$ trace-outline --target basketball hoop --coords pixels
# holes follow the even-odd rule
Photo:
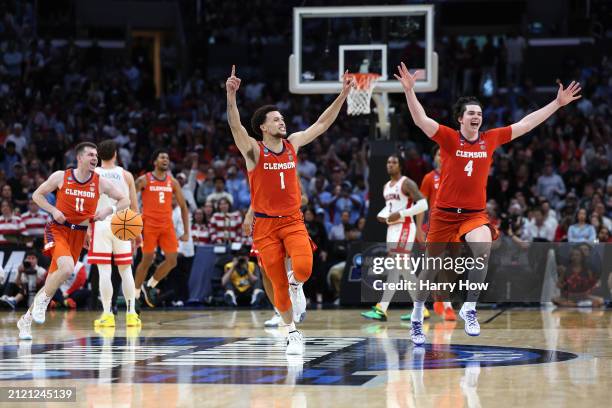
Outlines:
[[[380,77],[380,74],[370,73],[357,73],[353,74],[347,74],[347,78],[354,78],[356,82],[356,88],[351,88],[347,100],[347,114],[353,116],[355,115],[370,114],[370,102],[375,84]]]

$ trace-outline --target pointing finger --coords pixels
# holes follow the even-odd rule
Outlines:
[[[231,76],[235,76],[235,65],[232,65]]]

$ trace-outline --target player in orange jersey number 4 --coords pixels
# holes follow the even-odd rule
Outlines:
[[[565,90],[560,82],[556,98],[544,107],[529,114],[510,126],[479,132],[483,121],[481,104],[475,97],[460,98],[453,109],[453,117],[459,124],[459,131],[439,124],[428,116],[416,96],[414,86],[419,73],[410,74],[403,62],[394,77],[402,83],[411,116],[417,126],[430,138],[440,146],[441,168],[441,181],[434,208],[430,215],[430,223],[427,239],[427,255],[436,257],[444,250],[447,243],[466,241],[470,247],[474,257],[486,260],[480,263],[484,267],[471,269],[469,277],[470,282],[481,283],[485,281],[491,244],[498,236],[498,232],[490,223],[485,211],[486,199],[486,185],[495,149],[529,132],[547,119],[560,108],[580,98],[580,84],[573,81]],[[465,322],[465,333],[471,336],[480,335],[480,327],[477,319],[475,307],[480,294],[480,290],[469,290],[459,315]],[[412,316],[411,339],[417,345],[424,344],[425,338],[422,329],[424,303],[429,294],[428,290],[417,293]],[[419,278],[433,283],[435,270],[423,270]]]
[[[34,191],[32,198],[40,208],[51,214],[54,219],[45,226],[45,240],[44,253],[52,258],[44,287],[39,291],[29,309],[18,321],[19,335],[20,340],[32,340],[31,327],[32,320],[39,324],[44,323],[47,306],[58,289],[71,275],[85,242],[88,228],[91,222],[106,219],[113,211],[125,209],[129,204],[129,198],[108,181],[102,178],[94,171],[98,163],[97,146],[89,142],[83,142],[75,147],[77,162],[77,168],[55,172]],[[105,194],[116,201],[115,208],[109,206],[96,210],[100,194]],[[57,190],[56,206],[51,205],[46,199],[46,195]]]
[[[302,314],[306,306],[302,288],[303,283],[310,277],[312,271],[313,255],[311,244],[300,209],[301,203],[301,191],[297,170],[297,153],[299,148],[311,142],[326,131],[336,119],[354,81],[344,78],[341,93],[321,115],[316,122],[305,130],[287,136],[284,118],[275,106],[267,105],[259,108],[253,115],[251,122],[252,130],[264,140],[259,142],[249,136],[245,128],[241,124],[236,101],[236,96],[241,80],[235,76],[235,69],[233,65],[231,74],[226,83],[227,99],[227,115],[230,128],[236,145],[245,159],[251,188],[252,205],[255,217],[253,241],[261,255],[265,270],[272,283],[274,295],[274,303],[289,331],[286,354],[303,354],[303,339],[301,333],[295,328],[294,317]],[[293,272],[292,276],[287,276],[285,265],[285,256],[291,257]]]

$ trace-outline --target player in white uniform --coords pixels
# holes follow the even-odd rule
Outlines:
[[[424,213],[428,207],[427,202],[414,181],[407,177],[402,175],[398,156],[392,154],[387,161],[387,169],[390,179],[384,186],[383,193],[386,205],[377,215],[378,221],[388,224],[386,239],[389,255],[410,253],[418,231],[421,227]],[[369,311],[360,314],[365,318],[383,321],[387,320],[387,309],[396,291],[385,290],[380,302]],[[388,271],[387,282],[398,282],[401,274],[406,280],[415,278],[409,271],[404,272],[395,269]],[[413,219],[417,215],[417,222]]]
[[[99,273],[99,285],[101,298],[103,306],[103,313],[101,317],[93,322],[95,327],[115,327],[114,315],[111,311],[111,303],[113,292],[111,277],[112,270],[111,262],[117,265],[122,281],[122,288],[127,307],[126,326],[130,327],[141,326],[141,322],[135,309],[135,285],[131,266],[132,262],[133,250],[131,241],[122,241],[115,237],[111,230],[112,215],[103,220],[93,223],[92,234],[89,249],[88,260],[90,264],[97,264]],[[124,194],[130,198],[130,207],[133,211],[138,212],[136,191],[133,177],[131,173],[116,165],[117,153],[117,144],[112,140],[106,140],[98,145],[98,154],[102,165],[94,170],[103,178],[110,181]],[[98,207],[114,206],[116,202],[102,193],[99,200]]]

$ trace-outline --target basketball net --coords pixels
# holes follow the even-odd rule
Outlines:
[[[373,90],[376,83],[380,76],[379,74],[371,73],[357,73],[345,75],[348,78],[355,78],[356,83],[356,87],[350,89],[347,99],[347,113],[352,116],[365,114],[369,114],[371,110],[370,105]]]

